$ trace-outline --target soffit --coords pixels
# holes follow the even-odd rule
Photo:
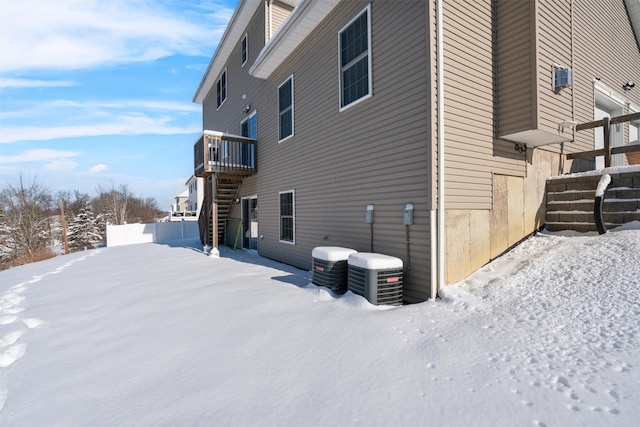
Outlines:
[[[265,79],[269,77],[273,72],[305,39],[329,14],[341,0],[301,0],[296,7],[285,21],[272,39],[268,42],[248,72],[255,77]]]

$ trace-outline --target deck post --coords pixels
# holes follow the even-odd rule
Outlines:
[[[610,129],[610,118],[606,116],[603,120],[603,131],[604,149],[605,153],[604,154],[604,158],[605,168],[611,167],[611,152]]]
[[[216,249],[218,249],[218,221],[217,204],[217,200],[214,196],[212,206],[212,222],[213,226],[212,235],[212,247]]]

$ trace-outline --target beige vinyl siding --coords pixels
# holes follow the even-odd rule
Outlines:
[[[447,3],[444,8],[444,28],[445,124],[446,159],[445,164],[445,192],[447,199],[447,209],[491,209],[491,173],[490,168],[477,167],[477,162],[491,157],[493,134],[492,124],[493,120],[491,45],[491,12],[489,3],[478,5],[457,1]],[[472,178],[468,173],[469,169],[478,173]]]
[[[579,122],[593,121],[594,101],[593,79],[598,76],[601,82],[636,104],[640,103],[640,91],[638,87],[624,94],[622,84],[629,80],[640,82],[640,55],[623,2],[596,2],[589,0],[574,0],[574,84],[576,119]],[[569,151],[580,151],[593,149],[594,140],[593,131],[581,131],[576,134],[576,142],[570,145]]]
[[[447,209],[492,209],[492,173],[521,176],[525,174],[524,156],[505,150],[505,143],[494,139],[495,104],[494,99],[494,67],[491,0],[485,0],[471,3],[460,0],[444,2],[444,14],[445,136],[446,151],[445,178]],[[525,108],[530,104],[530,100],[525,102],[524,117],[530,117],[530,111]],[[506,117],[505,123],[511,123],[512,117]],[[510,112],[519,110],[510,107]]]
[[[275,0],[271,6],[272,12],[272,36],[276,33],[282,24],[287,18],[290,14],[293,8],[283,3],[279,2]]]
[[[351,1],[340,4],[310,36],[268,80],[272,90],[260,100],[258,196],[260,233],[259,250],[262,255],[305,268],[311,268],[311,249],[317,246],[345,246],[361,251],[370,251],[370,226],[363,221],[367,204],[375,204],[374,251],[408,260],[403,211],[407,202],[415,205],[415,223],[410,228],[410,265],[405,288],[405,298],[413,302],[428,298],[430,270],[429,262],[430,246],[429,224],[430,194],[429,156],[431,151],[427,92],[430,84],[426,49],[427,5],[420,2],[407,2],[398,7],[392,2],[371,2],[373,97],[339,113],[338,31],[362,11],[369,2]],[[277,85],[294,74],[295,135],[278,145]],[[279,243],[278,191],[295,189],[296,225],[295,245]],[[400,27],[413,28],[410,32],[397,32]]]
[[[241,129],[240,124],[251,112],[244,114],[244,109],[247,104],[251,105],[251,110],[256,109],[258,101],[269,88],[265,81],[256,79],[249,75],[248,71],[250,67],[246,66],[242,67],[241,60],[241,38],[226,63],[227,75],[227,98],[223,105],[217,111],[216,102],[215,84],[203,103],[203,129],[219,131],[239,135]],[[257,10],[246,31],[249,43],[247,64],[253,64],[264,44],[264,3]],[[258,109],[257,113],[258,129],[258,136],[260,136],[260,129],[261,115]]]
[[[566,67],[572,68],[571,43],[571,9],[570,0],[541,0],[538,7],[538,33],[539,37],[538,48],[539,52],[538,73],[538,85],[540,108],[538,128],[549,133],[557,133],[558,123],[564,120],[572,120],[573,115],[572,96],[573,88],[564,88],[558,94],[553,91],[552,68],[554,63]],[[554,148],[559,148],[559,144],[554,144]]]
[[[497,135],[507,135],[537,128],[536,91],[536,81],[534,73],[535,58],[532,54],[532,50],[535,46],[534,15],[533,2],[501,0],[496,2],[496,36],[497,98],[498,104]]]

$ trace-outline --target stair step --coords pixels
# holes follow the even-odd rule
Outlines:
[[[594,212],[595,190],[601,177],[600,175],[584,175],[564,178],[547,179],[546,208],[545,227],[551,231],[573,230],[581,232],[596,231]],[[628,222],[640,221],[640,172],[619,172],[609,174],[612,180],[611,185],[606,191],[603,207],[603,216],[608,230]]]
[[[593,211],[594,205],[594,200],[582,199],[581,200],[569,201],[553,201],[547,203],[547,211],[551,212],[556,211],[584,211],[586,212]],[[634,212],[640,209],[640,200],[630,199],[605,198],[603,206],[604,212]]]

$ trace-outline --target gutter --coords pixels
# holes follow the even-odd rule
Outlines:
[[[444,284],[445,258],[445,193],[444,189],[445,177],[445,149],[444,126],[444,78],[443,74],[444,70],[443,63],[444,58],[443,49],[443,0],[436,0],[436,43],[437,79],[436,83],[437,89],[437,144],[438,150],[437,173],[438,184],[437,187],[437,241],[437,281],[431,284],[431,295],[434,300],[437,296],[440,289]]]

